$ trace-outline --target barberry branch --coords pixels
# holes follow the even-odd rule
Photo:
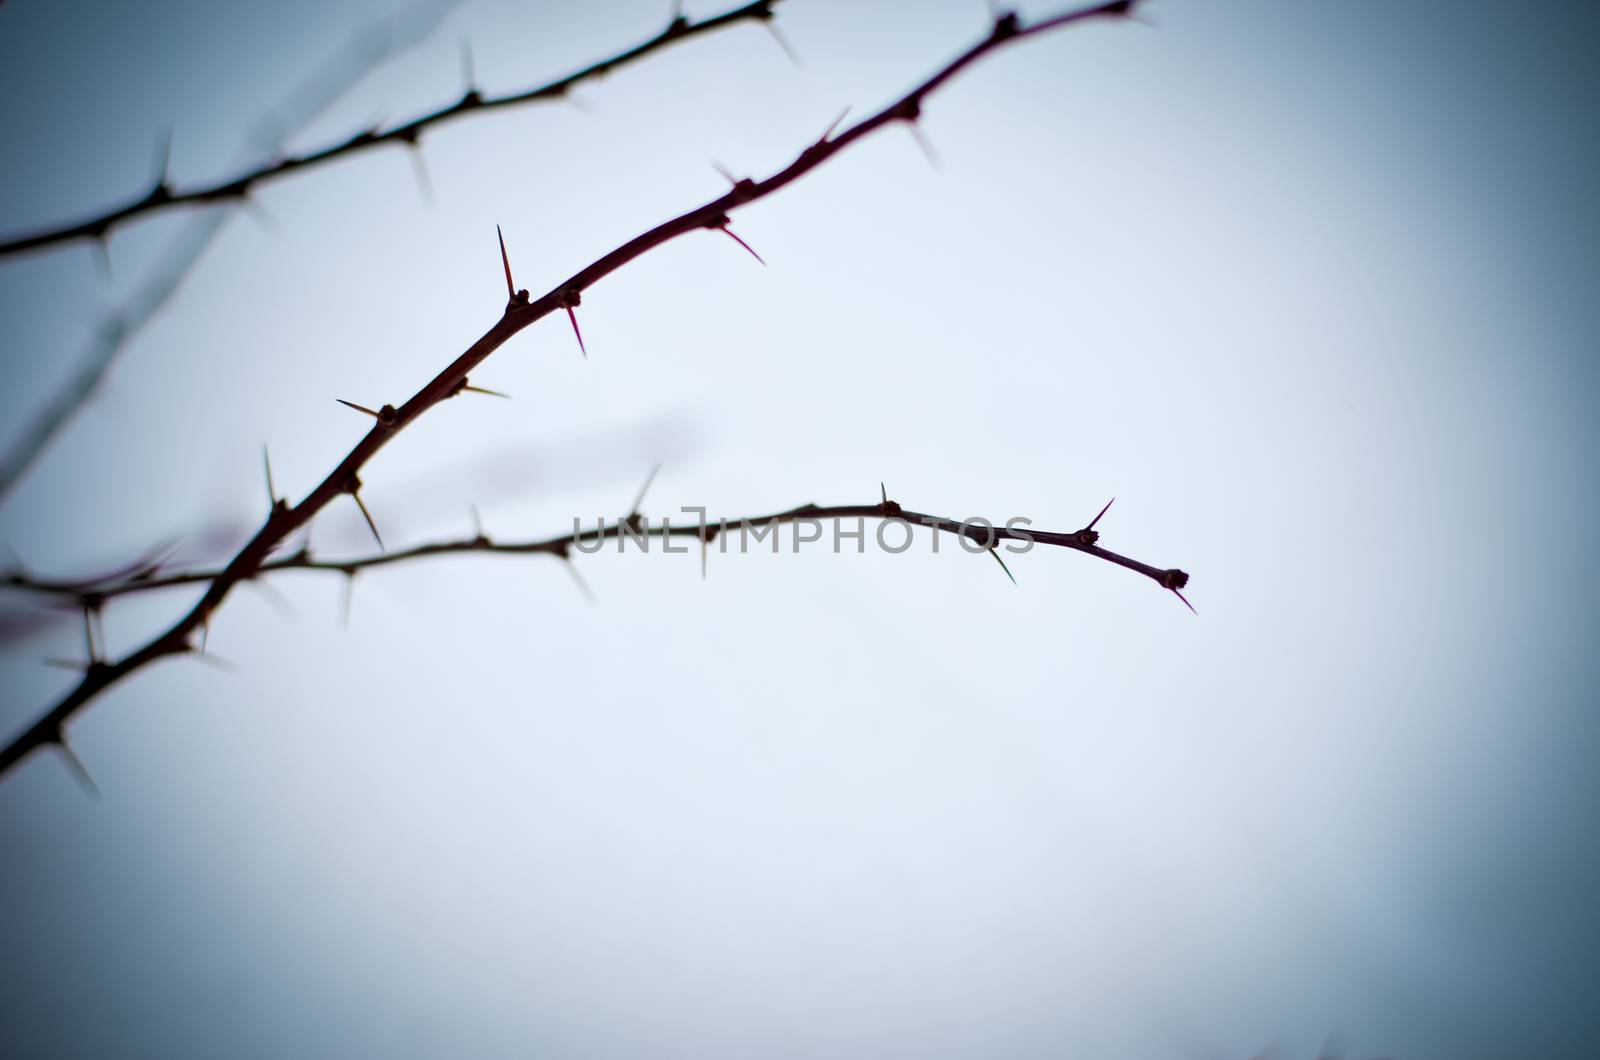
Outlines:
[[[831,137],[825,136],[803,149],[792,162],[764,180],[739,179],[729,191],[626,242],[535,299],[524,290],[512,291],[502,316],[484,334],[399,408],[386,407],[365,436],[299,504],[274,503],[260,529],[221,570],[211,576],[200,599],[167,629],[118,661],[96,659],[89,663],[78,684],[0,752],[0,776],[7,772],[35,748],[64,745],[64,724],[103,691],[155,661],[196,651],[195,636],[206,629],[209,619],[236,586],[253,578],[285,541],[332,501],[359,488],[358,472],[399,432],[434,406],[463,392],[470,372],[518,332],[560,309],[570,311],[588,288],[637,257],[680,236],[706,229],[723,230],[731,213],[783,189],[856,142],[895,122],[916,123],[925,99],[978,59],[1011,43],[1086,20],[1129,15],[1134,0],[1117,0],[1025,24],[1012,12],[996,17],[991,32],[890,105]],[[1180,589],[1188,577],[1181,571],[1164,571],[1093,546],[1095,556],[1148,576],[1169,588]],[[1044,541],[1068,547],[1068,534]],[[790,515],[814,511],[808,506]]]
[[[564,98],[571,88],[626,66],[668,46],[748,20],[771,25],[777,0],[755,0],[715,16],[694,21],[676,12],[666,26],[646,41],[537,87],[498,96],[485,96],[470,82],[457,100],[386,129],[377,126],[360,131],[338,143],[302,154],[283,157],[230,178],[180,191],[172,187],[163,164],[152,186],[139,197],[86,219],[0,240],[0,257],[82,238],[103,241],[116,225],[175,206],[244,202],[259,185],[359,152],[389,144],[416,149],[424,132],[470,114]]]
[[[570,560],[573,548],[624,538],[694,538],[708,543],[742,528],[754,529],[803,521],[829,522],[847,519],[894,519],[960,537],[990,550],[1002,542],[1036,543],[1075,550],[1135,571],[1167,589],[1182,590],[1189,578],[1182,570],[1157,568],[1099,547],[1095,520],[1080,530],[1068,532],[1015,529],[978,520],[958,520],[910,510],[886,498],[880,504],[825,506],[809,504],[766,515],[724,517],[713,523],[663,521],[653,526],[636,512],[608,524],[603,519],[593,526],[570,533],[525,541],[495,541],[478,526],[472,536],[346,559],[315,558],[309,545],[263,563],[254,571],[237,579],[241,583],[288,571],[317,571],[350,575],[358,571],[428,558],[470,553],[506,555],[550,555]],[[77,607],[99,606],[117,597],[215,582],[226,573],[226,568],[164,572],[154,560],[90,579],[44,579],[16,570],[0,578],[0,586],[68,599]]]

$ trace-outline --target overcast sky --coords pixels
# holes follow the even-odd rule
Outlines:
[[[171,661],[118,684],[70,726],[98,800],[49,752],[0,780],[0,1025],[17,1056],[818,1057],[1312,1057],[1330,1041],[1354,1057],[1584,1056],[1596,1049],[1595,619],[1587,580],[1596,507],[1596,20],[1585,4],[1151,2],[1135,23],[1082,25],[998,52],[928,102],[923,125],[939,164],[893,127],[733,219],[768,268],[711,231],[659,248],[584,293],[585,360],[560,315],[522,332],[471,377],[515,399],[458,398],[432,411],[369,465],[363,494],[391,549],[473,533],[521,540],[620,515],[657,461],[647,515],[699,504],[719,516],[892,497],[913,509],[1074,531],[1115,495],[1101,543],[1157,566],[1188,569],[1196,615],[1147,579],[1075,553],[1041,547],[996,564],[921,532],[911,550],[729,554],[604,553],[575,560],[593,604],[552,558],[440,558],[363,574],[341,625],[342,578],[300,573],[238,590],[211,623],[210,648],[237,672]],[[424,137],[429,201],[401,150],[361,155],[262,189],[255,214],[168,213],[116,231],[106,271],[81,243],[0,262],[0,447],[71,373],[104,319],[136,298],[169,248],[223,224],[180,287],[0,509],[0,540],[38,574],[92,574],[181,535],[180,563],[214,562],[263,518],[262,444],[291,499],[306,495],[367,427],[333,399],[399,404],[497,320],[505,299],[493,227],[535,295],[635,234],[722,192],[716,169],[765,176],[815,139],[847,103],[868,114],[988,30],[982,0],[785,0],[777,23],[802,65],[753,24],[689,42],[578,90],[574,102],[477,116]],[[230,174],[269,115],[393,4],[9,1],[0,6],[0,234],[79,216],[147,189],[155,146],[170,130],[177,186]],[[667,19],[667,0],[569,4],[466,0],[289,140],[304,149],[438,106],[462,91],[462,40],[485,93],[524,88],[649,36]],[[18,732],[74,681],[40,659],[83,655],[81,626],[7,593],[0,730]],[[111,653],[127,654],[193,603],[179,592],[116,603],[104,618]],[[331,557],[373,550],[353,504],[317,516],[311,544]]]

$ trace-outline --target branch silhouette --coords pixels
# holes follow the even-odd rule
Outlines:
[[[207,628],[209,619],[236,586],[255,577],[282,543],[324,508],[345,495],[360,503],[360,471],[390,440],[434,406],[467,390],[469,373],[518,332],[560,309],[577,329],[576,311],[586,290],[630,261],[680,236],[703,230],[726,232],[732,212],[779,191],[856,142],[893,123],[915,124],[924,99],[980,58],[1011,43],[1091,19],[1128,16],[1134,0],[1117,0],[1024,24],[1014,12],[996,17],[991,32],[890,105],[833,136],[834,127],[800,152],[793,162],[763,180],[740,179],[724,194],[644,232],[574,274],[537,299],[515,287],[503,240],[500,249],[508,286],[508,301],[502,316],[484,334],[400,407],[387,404],[367,412],[375,422],[367,434],[303,500],[293,506],[269,487],[269,512],[262,526],[221,570],[209,573],[203,596],[170,627],[114,663],[92,654],[77,685],[0,751],[0,775],[7,773],[33,750],[51,745],[66,750],[64,724],[103,691],[158,660],[197,651],[193,638]],[[1180,570],[1164,571],[1101,549],[1092,541],[1066,542],[1075,535],[1060,535],[1056,544],[1085,551],[1148,576],[1167,589],[1180,590],[1189,578]],[[881,506],[855,506],[835,511],[865,516]],[[808,506],[787,514],[791,518],[818,511]],[[86,608],[86,627],[92,631],[92,609]]]
[[[415,150],[424,131],[468,115],[525,104],[559,100],[577,84],[602,77],[671,45],[745,21],[771,22],[777,0],[755,0],[723,13],[695,21],[676,13],[664,28],[646,41],[537,87],[496,97],[485,96],[470,83],[458,100],[385,130],[376,126],[358,132],[339,143],[307,153],[282,158],[233,177],[182,191],[173,188],[163,165],[152,187],[138,198],[84,220],[11,237],[0,242],[0,258],[80,238],[104,240],[115,226],[141,216],[182,205],[212,204],[244,201],[258,185],[381,145],[397,144]]]

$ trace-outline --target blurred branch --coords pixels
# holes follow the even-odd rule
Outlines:
[[[458,100],[386,130],[375,127],[360,131],[340,143],[303,154],[282,158],[231,178],[183,191],[174,190],[163,167],[152,187],[137,199],[79,222],[57,226],[0,241],[0,257],[79,238],[104,239],[115,224],[183,204],[209,204],[245,201],[257,185],[386,143],[416,148],[423,131],[467,115],[534,102],[559,100],[576,84],[603,76],[670,45],[747,20],[768,22],[774,17],[773,6],[782,0],[756,0],[724,13],[694,22],[678,13],[660,32],[642,43],[538,87],[497,97],[485,97],[470,83]]]
[[[373,427],[339,463],[298,505],[272,494],[267,519],[251,540],[220,570],[210,574],[204,594],[181,618],[141,647],[115,662],[91,657],[78,684],[0,752],[0,774],[6,773],[36,747],[65,747],[64,724],[103,691],[155,661],[196,651],[194,636],[207,628],[209,620],[235,586],[254,577],[284,541],[330,503],[346,495],[359,503],[360,471],[390,440],[434,406],[468,388],[468,373],[521,330],[557,311],[565,312],[574,327],[583,292],[627,263],[677,237],[702,230],[725,232],[731,213],[784,188],[856,142],[891,124],[917,122],[924,99],[980,58],[1011,43],[1089,19],[1129,15],[1133,0],[1115,0],[1024,25],[1015,13],[999,14],[988,34],[897,101],[830,138],[833,130],[802,150],[793,162],[764,180],[739,179],[727,193],[643,233],[594,262],[535,300],[513,286],[508,256],[500,246],[510,296],[502,316],[488,331],[399,408],[385,404],[372,413]],[[1143,573],[1169,588],[1181,588],[1188,578],[1180,571],[1163,572],[1124,557],[1096,551],[1101,558]]]
[[[123,308],[103,321],[75,361],[75,368],[68,380],[29,417],[16,439],[0,459],[0,499],[4,498],[46,448],[53,437],[92,397],[119,354],[167,303],[226,222],[228,213],[217,210],[188,220]],[[308,124],[386,60],[425,41],[460,0],[427,0],[363,29],[313,75],[289,93],[279,107],[260,123],[248,157],[278,150],[285,138]]]

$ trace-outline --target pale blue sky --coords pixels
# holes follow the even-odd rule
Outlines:
[[[1114,496],[1106,546],[1191,573],[1196,617],[1147,581],[1081,556],[1040,549],[1011,561],[1020,585],[964,552],[715,556],[702,584],[696,556],[582,556],[592,606],[553,560],[447,560],[363,576],[344,630],[338,580],[304,574],[233,596],[210,637],[238,674],[175,662],[124,682],[70,730],[104,795],[92,802],[48,754],[0,782],[0,899],[11,915],[0,965],[0,1011],[19,1056],[1150,1056],[1310,1056],[1335,1031],[1355,1057],[1582,1056],[1596,1048],[1595,630],[1585,581],[1595,512],[1596,20],[1582,4],[1159,2],[1136,24],[1074,28],[993,56],[927,105],[938,171],[894,129],[734,219],[767,268],[712,232],[656,250],[585,294],[586,362],[559,317],[523,332],[473,377],[516,399],[449,402],[395,442],[365,472],[366,498],[393,547],[469,532],[472,503],[494,536],[529,537],[620,512],[658,459],[648,512],[697,503],[730,515],[891,495],[913,508],[1075,529]],[[398,404],[491,324],[504,304],[493,226],[503,225],[519,281],[538,292],[632,235],[720,192],[712,158],[740,173],[770,173],[850,105],[875,109],[984,31],[983,3],[786,1],[778,21],[805,61],[799,69],[755,26],[690,43],[578,92],[582,104],[484,116],[426,138],[431,210],[399,152],[358,157],[263,191],[267,225],[232,217],[192,275],[0,512],[0,539],[45,574],[108,567],[175,533],[194,557],[232,542],[261,514],[260,445],[270,444],[279,488],[302,497],[365,429],[332,399]],[[124,5],[8,0],[0,9],[0,232],[73,215],[140,189],[165,128],[178,184],[224,173],[264,110],[390,4]],[[457,94],[463,37],[488,92],[535,83],[654,32],[665,2],[558,5],[466,0],[424,44],[369,77],[295,142],[311,146]],[[109,282],[82,246],[0,263],[0,445],[185,221],[174,214],[116,235]],[[79,629],[60,621],[5,643],[0,728],[19,730],[71,681],[38,660],[79,650]],[[106,615],[113,650],[124,653],[189,604],[181,596],[121,603]],[[331,555],[369,549],[354,507],[318,518],[313,541]]]

